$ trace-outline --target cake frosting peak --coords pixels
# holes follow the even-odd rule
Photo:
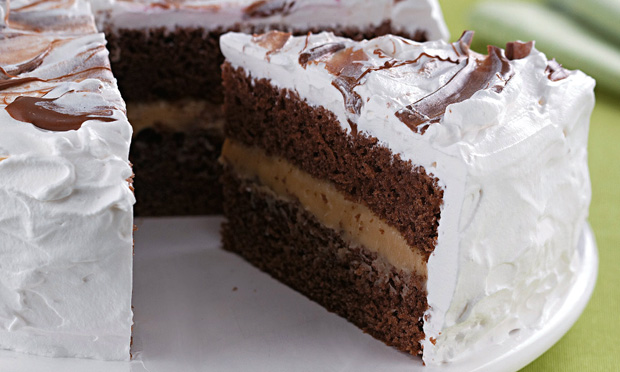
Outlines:
[[[395,111],[394,115],[412,130],[424,134],[429,125],[440,121],[449,105],[461,102],[470,98],[479,91],[490,90],[499,94],[515,73],[513,61],[525,58],[535,51],[533,42],[509,42],[505,50],[495,46],[488,46],[486,55],[480,54],[469,49],[474,35],[473,31],[465,31],[457,41],[451,44],[438,44],[431,46],[409,41],[400,37],[388,36],[357,44],[330,36],[307,35],[303,41],[300,37],[291,41],[291,34],[273,31],[252,38],[252,42],[265,49],[265,58],[271,59],[275,54],[298,53],[298,64],[305,69],[310,65],[325,69],[331,76],[331,83],[342,95],[348,122],[356,122],[365,102],[356,90],[375,78],[369,75],[377,73],[387,78],[392,77],[404,90],[399,94],[404,97],[409,95],[408,89],[429,80],[435,80],[434,89],[415,96],[416,100],[410,103],[402,99],[406,104]],[[546,73],[550,80],[556,81],[568,76],[568,72],[553,60],[547,63]],[[289,48],[282,49],[290,41]]]

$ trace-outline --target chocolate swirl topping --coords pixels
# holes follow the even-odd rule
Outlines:
[[[510,60],[516,60],[524,58],[529,56],[534,45],[534,41],[525,42],[516,41],[514,42],[510,42],[506,44],[505,55]]]
[[[32,124],[41,129],[52,131],[62,131],[79,130],[84,122],[90,120],[97,120],[107,122],[111,122],[117,120],[111,117],[113,113],[112,108],[101,108],[98,112],[67,114],[60,111],[61,108],[54,102],[59,98],[42,98],[36,97],[20,96],[5,108],[10,115],[16,120]]]
[[[287,15],[290,13],[291,9],[294,5],[296,1],[276,0],[261,0],[253,3],[244,9],[244,18],[264,18],[269,17],[276,14]]]
[[[351,47],[336,53],[326,64],[326,69],[337,78],[332,81],[332,85],[336,87],[342,94],[345,102],[346,109],[353,114],[359,115],[361,110],[362,100],[358,93],[352,91],[359,83],[360,77],[364,74],[365,70],[362,62],[368,59],[365,53],[362,49],[355,50]]]
[[[506,83],[514,73],[509,61],[499,47],[489,46],[487,56],[481,59],[475,55],[470,55],[459,63],[461,69],[443,86],[434,92],[407,106],[396,113],[398,118],[417,134],[419,130],[423,134],[428,126],[419,127],[423,124],[438,122],[444,114],[449,105],[469,99],[475,93],[481,90],[490,88],[497,92],[501,91]],[[496,75],[504,83],[490,87],[490,83]]]
[[[8,79],[4,80],[0,80],[0,91],[7,89],[24,84],[35,81],[42,81],[44,80],[34,77],[24,77],[26,78]]]
[[[336,77],[331,83],[343,94],[346,109],[350,114],[359,115],[363,104],[361,97],[353,89],[362,82],[362,78],[370,72],[396,68],[417,63],[424,56],[438,61],[456,64],[461,68],[446,84],[434,92],[396,112],[399,119],[415,132],[424,132],[427,126],[421,125],[438,122],[445,112],[448,105],[466,100],[479,90],[492,89],[498,92],[502,90],[506,82],[512,77],[513,73],[509,60],[501,49],[496,47],[488,47],[488,56],[484,57],[470,51],[470,47],[474,33],[466,30],[459,40],[451,45],[456,58],[448,58],[422,53],[415,59],[406,61],[388,60],[381,66],[365,66],[363,62],[369,58],[362,49],[345,48],[344,43],[333,43],[321,45],[299,55],[299,62],[304,68],[310,63],[325,62],[325,68]],[[522,58],[529,54],[533,43],[514,43],[510,53],[513,58]],[[502,83],[490,87],[491,81],[497,76]],[[382,50],[372,52],[380,57],[385,56]],[[353,132],[355,127],[349,119]]]
[[[312,48],[306,52],[301,53],[299,59],[299,64],[305,68],[310,63],[316,63],[330,56],[346,47],[344,43],[328,43]]]
[[[307,50],[308,40],[298,59],[298,63],[305,69],[310,64],[324,63],[326,69],[334,76],[332,83],[342,94],[352,132],[356,132],[355,117],[360,115],[363,104],[361,96],[354,90],[357,86],[364,83],[364,76],[375,71],[393,69],[410,65],[415,65],[411,71],[404,71],[399,74],[422,73],[427,68],[433,68],[432,64],[438,62],[455,64],[456,72],[449,80],[435,91],[402,108],[395,113],[396,117],[414,132],[423,134],[430,124],[440,122],[449,105],[461,102],[471,98],[477,91],[488,90],[500,93],[515,74],[511,61],[529,57],[534,47],[534,42],[515,42],[507,43],[505,51],[496,46],[487,46],[487,55],[478,54],[469,49],[474,36],[474,31],[465,31],[457,41],[451,45],[453,53],[447,55],[435,55],[431,52],[422,52],[410,60],[401,60],[390,57],[390,53],[378,48],[371,53],[386,61],[379,66],[364,62],[370,60],[364,49],[346,46],[345,42],[336,42],[320,45]],[[546,73],[550,80],[555,81],[566,78],[570,73],[553,60],[548,62]],[[429,61],[420,61],[425,56]]]
[[[45,50],[33,58],[16,66],[10,70],[6,70],[0,66],[0,72],[3,78],[9,78],[18,76],[18,75],[34,71],[37,68],[42,64],[46,56],[48,55],[52,48],[53,44],[48,46]]]
[[[352,90],[359,84],[359,80],[366,72],[362,63],[368,58],[362,49],[354,50],[350,48],[345,49],[344,43],[329,43],[312,48],[306,52],[300,54],[299,61],[300,65],[304,67],[311,63],[317,63],[321,61],[325,61],[327,70],[337,78],[332,81],[332,85],[336,87],[341,93],[344,99],[346,108],[350,113],[358,115],[361,111],[362,101],[360,96]],[[353,121],[348,120],[353,134],[357,132],[357,127]]]
[[[257,35],[253,35],[252,41],[262,47],[268,50],[266,54],[268,56],[279,51],[286,43],[290,39],[292,35],[291,33],[282,32],[278,31],[271,31],[265,34]]]

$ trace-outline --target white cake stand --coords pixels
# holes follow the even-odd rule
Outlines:
[[[574,286],[555,316],[543,329],[529,334],[521,333],[517,338],[456,364],[424,367],[419,359],[393,349],[365,334],[345,320],[331,313],[251,266],[233,254],[221,250],[219,239],[221,217],[142,219],[137,220],[134,297],[135,316],[133,362],[106,362],[72,359],[49,359],[5,351],[0,351],[0,370],[15,372],[152,372],[237,371],[270,372],[313,371],[338,372],[389,371],[393,372],[516,371],[531,362],[555,344],[572,326],[585,308],[595,285],[598,266],[597,248],[590,226],[584,229],[579,248],[582,263]]]

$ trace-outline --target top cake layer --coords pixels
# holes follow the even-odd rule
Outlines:
[[[454,45],[439,41],[419,44],[393,35],[359,42],[336,37],[328,33],[295,38],[286,33],[272,32],[258,36],[230,33],[221,38],[222,51],[231,66],[254,80],[266,79],[273,87],[291,92],[309,105],[331,111],[352,142],[361,136],[377,139],[376,145],[390,149],[395,158],[411,162],[439,180],[443,195],[437,243],[427,262],[428,310],[424,318],[424,361],[435,364],[452,361],[517,336],[520,330],[533,330],[545,324],[564,297],[574,278],[574,261],[579,259],[577,245],[588,211],[591,193],[587,163],[587,138],[589,119],[594,103],[594,81],[580,71],[568,71],[535,49],[533,43],[510,42],[505,50],[489,46],[486,56],[469,50],[472,34],[467,32]]]
[[[337,116],[343,128],[351,132],[358,131],[372,136],[401,156],[429,168],[435,160],[426,157],[411,159],[410,153],[419,147],[432,144],[432,148],[453,157],[465,158],[466,154],[484,157],[512,146],[545,127],[565,118],[549,114],[575,110],[560,98],[565,94],[576,95],[589,91],[594,81],[579,71],[567,71],[554,61],[550,61],[530,43],[510,42],[505,51],[496,47],[490,47],[486,56],[468,49],[474,32],[465,32],[458,42],[451,44],[441,41],[421,43],[390,35],[367,41],[357,42],[335,36],[329,33],[314,34],[307,37],[293,37],[289,34],[274,31],[260,36],[230,33],[222,37],[221,48],[228,61],[235,67],[243,67],[253,78],[267,78],[274,86],[294,90],[310,104],[327,108]],[[439,165],[439,173],[451,173]],[[537,115],[544,115],[546,120],[538,120]]]
[[[0,28],[0,206],[0,255],[2,259],[0,280],[0,348],[48,356],[127,360],[129,356],[132,316],[131,308],[132,256],[132,206],[135,200],[128,181],[132,175],[128,154],[132,130],[125,116],[125,107],[110,68],[103,35],[94,33],[93,21],[82,23],[87,18],[73,17],[73,6],[58,9],[57,17],[45,18],[44,22],[37,21],[51,3],[29,2],[31,7],[14,0],[8,20],[8,27]],[[87,9],[89,4],[83,4],[76,9]]]
[[[100,26],[108,25],[114,28],[127,28],[132,29],[165,27],[172,31],[176,27],[199,27],[211,30],[220,28],[225,30],[235,26],[243,27],[288,25],[291,30],[323,29],[332,27],[353,27],[361,29],[380,25],[389,20],[393,29],[413,35],[417,32],[424,32],[427,40],[447,39],[448,32],[436,0],[309,0],[288,1],[284,0],[185,0],[179,1],[157,0],[91,0],[93,7],[99,14],[108,14],[101,19]]]

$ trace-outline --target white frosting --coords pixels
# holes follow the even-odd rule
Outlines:
[[[303,30],[314,27],[325,28],[340,26],[366,27],[379,25],[389,19],[393,27],[413,34],[418,30],[425,30],[429,40],[448,39],[448,31],[443,19],[437,0],[299,0],[293,1],[269,0],[267,5],[282,6],[291,5],[286,13],[281,12],[265,17],[247,17],[245,11],[247,7],[260,2],[255,0],[189,0],[173,1],[151,0],[90,0],[97,15],[100,29],[107,25],[116,28],[127,28],[136,29],[164,27],[171,30],[178,26],[185,27],[202,27],[207,29],[228,28],[237,24],[244,26],[279,25],[288,25],[294,30]]]
[[[36,77],[47,81],[34,81],[0,91],[0,231],[0,348],[52,357],[77,357],[128,361],[132,321],[131,301],[132,287],[133,204],[135,200],[127,181],[132,175],[128,154],[132,130],[125,116],[125,108],[110,70],[103,35],[95,33],[80,37],[62,36],[11,30],[12,38],[0,38],[0,66],[9,73],[25,62],[42,59],[41,63],[20,74],[16,78]],[[68,114],[83,113],[105,106],[114,121],[87,120],[79,130],[49,131],[13,118],[5,108],[19,96],[57,98],[57,110]]]
[[[0,0],[0,29],[6,27],[8,19],[8,0]]]
[[[41,32],[41,31],[65,34],[80,34],[96,32],[93,15],[88,1],[84,0],[48,0],[44,1],[34,0],[10,0],[10,16],[8,20],[12,29],[17,29]]]
[[[547,58],[534,48],[527,57],[510,62],[515,74],[500,93],[490,89],[480,90],[470,98],[449,106],[440,122],[430,125],[424,134],[415,133],[394,115],[397,111],[434,92],[456,74],[460,66],[423,57],[415,64],[367,73],[354,90],[362,99],[360,116],[346,111],[342,94],[332,83],[335,77],[326,70],[324,62],[310,63],[304,68],[298,62],[300,52],[330,42],[343,42],[346,46],[364,50],[368,60],[360,62],[365,68],[383,66],[386,61],[414,60],[423,53],[457,59],[455,49],[442,41],[420,44],[389,36],[359,43],[335,37],[329,33],[289,39],[279,51],[271,52],[255,43],[249,35],[230,33],[221,38],[221,50],[233,67],[242,67],[251,77],[270,79],[273,86],[294,90],[311,105],[325,107],[336,115],[344,129],[349,130],[348,118],[356,123],[359,131],[378,138],[380,143],[401,157],[423,167],[440,180],[444,194],[437,246],[428,263],[428,300],[430,307],[425,317],[424,361],[428,364],[439,364],[464,358],[469,352],[515,337],[522,328],[536,329],[545,323],[567,291],[574,276],[574,263],[579,235],[586,218],[591,195],[586,150],[589,117],[594,103],[594,81],[579,71],[571,72],[566,79],[550,81],[545,73]],[[505,84],[497,75],[489,86]]]

